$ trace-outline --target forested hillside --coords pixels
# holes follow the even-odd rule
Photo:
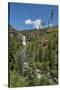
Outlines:
[[[9,62],[9,80],[10,86],[8,87],[24,87],[33,86],[48,85],[53,85],[58,84],[58,27],[56,27],[58,26],[49,28],[38,30],[37,29],[29,30],[19,31],[14,29],[13,27],[9,25],[8,31],[9,37],[8,36],[9,48],[9,52],[8,56]],[[26,40],[26,46],[23,46],[22,41],[23,36],[25,36]]]

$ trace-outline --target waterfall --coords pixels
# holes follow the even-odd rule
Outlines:
[[[28,65],[26,64],[28,64],[28,60],[26,48],[26,38],[23,34],[22,41],[23,48],[22,46],[21,50],[21,55],[22,67],[22,71],[24,72]]]
[[[26,40],[24,35],[23,38],[23,42],[22,42],[25,47],[26,45]]]

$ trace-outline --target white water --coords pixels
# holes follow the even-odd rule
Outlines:
[[[27,59],[26,48],[26,38],[23,34],[22,40],[23,48],[22,46],[21,54],[22,66],[23,64],[22,69],[24,73],[25,69],[26,67],[27,69],[27,61],[28,57]]]
[[[39,69],[36,69],[36,74],[38,79],[41,78],[42,74],[41,76],[40,71]]]
[[[23,38],[23,42],[22,42],[25,47],[26,45],[26,39],[24,35]]]

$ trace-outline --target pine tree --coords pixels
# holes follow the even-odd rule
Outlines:
[[[53,25],[53,18],[54,12],[52,8],[50,15],[51,21]]]
[[[39,57],[39,62],[42,62],[43,60],[42,56],[43,57],[42,51],[42,47],[39,43],[38,50],[38,57],[39,55],[38,59]]]

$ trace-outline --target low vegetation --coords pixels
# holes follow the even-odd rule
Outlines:
[[[48,85],[53,85],[58,84],[58,28],[56,28],[58,27],[48,28],[44,30],[35,30],[21,31],[17,31],[10,26],[9,27],[9,74],[10,72],[9,79],[9,87],[24,87],[33,86]],[[22,55],[21,53],[24,47],[23,48],[22,42],[22,38],[23,34],[26,38],[26,43],[27,43],[26,48],[26,52],[25,52],[27,57],[26,59],[27,65],[24,69],[23,67],[23,62],[21,57]],[[38,78],[38,75],[36,73],[37,70],[39,70],[38,73],[40,76],[40,78]]]

